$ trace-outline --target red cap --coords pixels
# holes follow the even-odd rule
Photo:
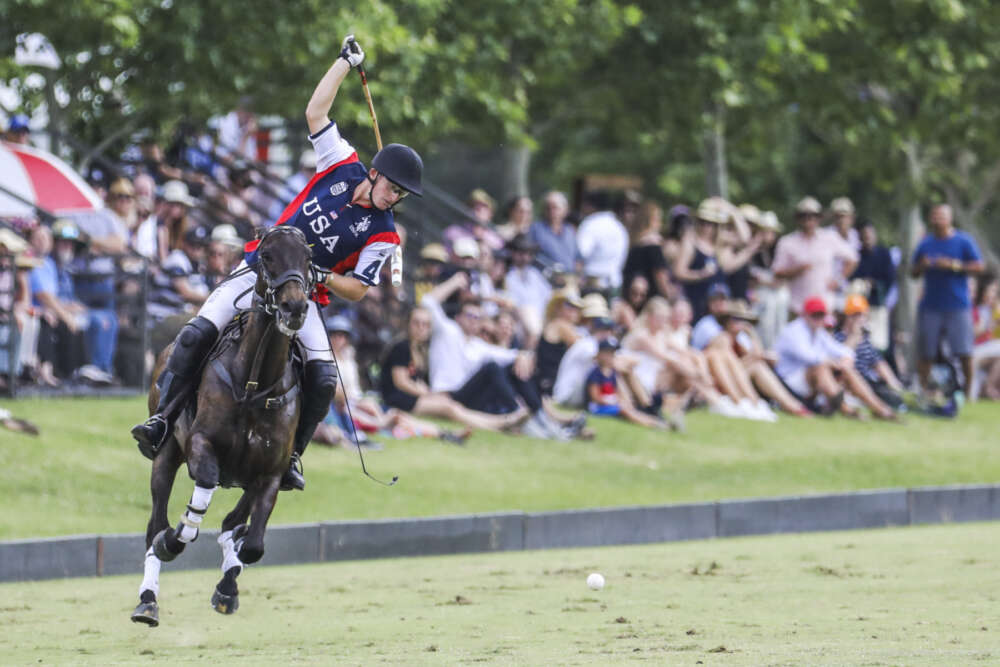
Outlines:
[[[803,307],[803,312],[806,315],[821,314],[826,314],[827,310],[826,303],[822,297],[815,296],[805,300]]]

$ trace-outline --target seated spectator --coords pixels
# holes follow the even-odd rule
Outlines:
[[[624,331],[629,331],[650,297],[650,284],[643,275],[634,275],[627,285],[622,297],[614,299],[612,305],[612,318],[617,326]]]
[[[751,375],[736,352],[735,339],[726,331],[730,318],[729,290],[725,283],[714,284],[708,294],[708,313],[697,322],[691,334],[691,346],[704,353],[716,387],[738,405],[747,417],[768,421],[776,421],[776,415],[756,391]],[[773,385],[781,385],[765,365],[755,364],[754,369],[774,393],[787,400],[787,409],[791,412],[800,412],[805,408],[785,391],[779,390]]]
[[[634,408],[628,396],[619,385],[615,362],[615,356],[618,346],[616,339],[610,338],[602,340],[598,343],[598,352],[595,359],[596,363],[586,378],[585,389],[588,400],[588,412],[598,416],[620,416],[633,423],[643,426],[664,429],[669,427],[666,422]]]
[[[430,389],[429,382],[428,362],[432,320],[430,311],[418,306],[412,310],[408,324],[408,336],[390,347],[381,365],[379,387],[383,402],[389,407],[422,416],[450,419],[471,428],[498,432],[514,426],[520,414],[514,413],[514,418],[470,410],[456,401],[447,392],[435,392]]]
[[[119,326],[116,308],[116,292],[117,260],[127,249],[128,229],[116,216],[98,213],[93,215],[83,216],[76,221],[87,244],[77,252],[71,270],[76,298],[87,307],[89,320],[86,335],[89,362],[84,368],[86,377],[97,383],[108,383],[112,382],[113,362],[116,351]]]
[[[567,219],[569,212],[569,204],[565,195],[558,191],[550,191],[544,196],[543,218],[531,225],[529,236],[539,248],[537,260],[544,268],[553,269],[558,266],[564,271],[574,272],[577,261],[576,230]]]
[[[79,229],[71,220],[57,220],[52,229],[41,224],[32,231],[31,244],[41,261],[40,265],[32,269],[29,277],[33,302],[41,317],[38,341],[39,381],[50,386],[59,386],[61,379],[69,379],[75,371],[86,363],[86,354],[84,334],[88,321],[87,309],[74,298],[72,277],[67,269],[72,263],[77,246],[82,245]],[[53,231],[57,236],[57,241],[53,237]]]
[[[803,417],[811,416],[811,412],[784,386],[771,367],[777,360],[777,356],[763,346],[753,325],[758,319],[745,302],[731,301],[722,319],[725,333],[732,343],[732,350],[739,359],[759,393],[765,398],[775,402],[787,413]]]
[[[677,348],[689,348],[692,329],[693,312],[689,302],[682,298],[679,298],[672,304],[669,318],[670,338],[673,345]]]
[[[195,226],[188,219],[189,210],[197,203],[189,194],[188,187],[183,181],[173,180],[165,183],[163,187],[162,201],[157,212],[158,224],[160,229],[158,246],[161,262],[165,261],[168,254],[172,251],[180,248],[185,234],[189,228]]]
[[[525,234],[519,234],[508,243],[507,248],[512,263],[504,279],[505,296],[515,304],[526,332],[530,346],[538,339],[545,316],[546,307],[552,294],[552,289],[546,278],[533,264],[536,247]]]
[[[585,382],[598,350],[599,342],[613,336],[615,325],[609,317],[610,313],[606,303],[600,294],[590,294],[581,301],[581,316],[585,322],[585,331],[576,341],[572,343],[561,357],[552,390],[553,399],[559,404],[575,408],[581,408],[586,406]],[[619,364],[619,371],[631,371],[633,361],[627,368]]]
[[[180,298],[183,302],[191,306],[199,306],[204,303],[210,292],[205,275],[199,270],[205,257],[205,250],[209,240],[209,234],[204,227],[193,227],[185,233],[181,248],[172,251],[163,265],[163,272],[170,281],[170,287]]]
[[[565,438],[558,428],[545,414],[540,395],[530,380],[534,370],[534,353],[505,349],[488,343],[480,337],[483,314],[480,301],[467,301],[462,303],[454,320],[446,315],[441,305],[454,292],[467,287],[468,279],[464,272],[458,272],[423,297],[422,304],[432,315],[432,332],[429,357],[430,385],[433,392],[444,391],[467,408],[493,414],[527,413],[530,417],[524,423],[523,432],[534,437]]]
[[[377,400],[364,394],[361,387],[360,373],[352,344],[353,326],[348,318],[337,315],[327,319],[325,323],[331,347],[337,361],[339,380],[329,417],[324,423],[324,427],[333,426],[327,434],[327,428],[320,429],[320,440],[330,440],[330,444],[362,444],[358,429],[366,433],[386,432],[399,439],[415,436],[441,439],[461,445],[469,435],[469,431],[456,432],[444,429],[433,423],[416,418],[405,411],[390,408],[384,411]],[[345,443],[338,438],[338,434],[350,434],[350,440]]]
[[[500,250],[504,244],[504,240],[495,230],[492,223],[493,214],[496,208],[496,201],[482,189],[475,189],[470,193],[467,203],[471,212],[469,218],[446,228],[442,235],[445,244],[454,252],[454,243],[461,238],[469,238],[492,250]]]
[[[633,327],[624,338],[623,349],[630,352],[637,360],[634,372],[647,394],[655,401],[657,396],[663,396],[669,393],[681,394],[686,397],[695,395],[705,400],[713,413],[728,417],[757,419],[761,418],[756,412],[740,407],[728,396],[719,392],[715,386],[706,356],[696,349],[677,347],[671,337],[669,328],[670,314],[670,304],[661,297],[653,297],[649,301]]]
[[[234,226],[227,224],[219,224],[212,229],[210,237],[210,248],[215,247],[224,251],[221,257],[223,262],[227,268],[227,273],[233,270],[243,260],[245,240],[240,237]]]
[[[1000,400],[1000,295],[1000,281],[995,274],[985,274],[978,280],[973,310],[974,344],[972,353],[973,381],[969,396],[969,400],[977,400],[981,395],[990,400]]]
[[[505,222],[497,226],[496,232],[508,243],[520,235],[528,236],[534,215],[532,199],[526,196],[518,196],[510,200],[507,204],[504,211]]]
[[[14,144],[23,145],[30,145],[30,120],[28,116],[24,114],[15,114],[10,118],[7,129],[3,136],[3,140]]]
[[[859,294],[851,294],[846,297],[844,309],[844,318],[840,329],[834,333],[834,338],[854,351],[855,368],[884,402],[898,411],[903,404],[904,387],[887,362],[871,343],[866,325],[869,306],[867,299]]]
[[[580,337],[579,325],[582,301],[574,289],[563,289],[553,295],[546,308],[545,324],[537,346],[535,378],[538,388],[543,397],[552,396],[561,361],[567,351]]]
[[[158,246],[160,241],[158,230],[158,221],[154,212],[156,208],[155,197],[156,184],[153,178],[148,173],[139,173],[134,180],[136,216],[134,225],[129,227],[129,240],[128,244],[132,251],[150,261],[160,261],[159,250]]]
[[[896,414],[874,393],[869,385],[855,369],[853,352],[846,346],[836,341],[826,329],[827,307],[823,297],[815,296],[806,300],[802,306],[803,314],[784,327],[778,337],[775,350],[778,355],[776,371],[788,388],[804,401],[812,402],[822,414],[831,414],[839,410],[849,416],[858,416],[857,410],[844,401],[845,392],[849,392],[870,408],[877,418],[892,420]]]

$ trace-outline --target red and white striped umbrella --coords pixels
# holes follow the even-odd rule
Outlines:
[[[33,147],[0,141],[0,186],[51,213],[64,214],[101,209],[104,205],[99,195],[68,165],[53,154]],[[34,208],[0,189],[0,217],[30,217],[35,215]]]

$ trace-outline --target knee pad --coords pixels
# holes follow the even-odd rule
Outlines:
[[[313,360],[306,363],[304,371],[304,413],[321,413],[324,417],[334,397],[337,385],[338,377],[335,366],[331,361],[321,360]]]
[[[200,316],[194,318],[184,325],[177,337],[174,348],[167,361],[167,368],[181,378],[187,377],[198,368],[218,336],[218,328],[209,320]]]

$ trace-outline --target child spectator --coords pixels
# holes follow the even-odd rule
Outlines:
[[[592,414],[600,416],[620,416],[631,422],[644,426],[663,429],[669,428],[666,422],[636,409],[618,385],[618,375],[615,369],[615,354],[618,348],[617,339],[611,338],[599,341],[595,365],[587,377],[585,387],[588,403],[588,411]]]

